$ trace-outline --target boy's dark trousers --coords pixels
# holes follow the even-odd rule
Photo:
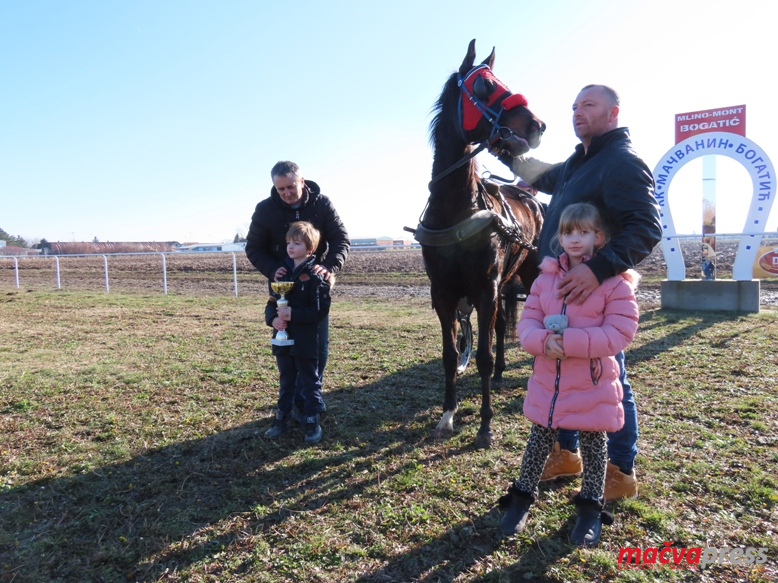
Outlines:
[[[286,355],[277,355],[276,360],[280,375],[280,385],[278,405],[278,410],[285,415],[290,414],[293,406],[296,382],[300,382],[304,401],[304,409],[303,414],[307,417],[317,415],[321,409],[322,401],[321,381],[318,374],[318,360],[314,358],[299,358]]]
[[[323,383],[323,375],[326,365],[328,357],[329,333],[329,317],[327,316],[319,322],[318,329],[318,342],[319,346],[318,369],[318,375],[320,383]],[[303,393],[303,383],[301,378],[298,378],[295,391],[294,403],[302,413],[305,411],[305,407]],[[320,407],[316,412],[321,412],[324,407],[323,396]]]

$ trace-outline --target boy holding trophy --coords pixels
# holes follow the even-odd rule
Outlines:
[[[298,221],[292,224],[286,235],[287,247],[286,272],[278,281],[270,282],[273,291],[265,309],[266,324],[273,328],[272,351],[276,358],[280,376],[279,398],[272,427],[264,434],[269,438],[276,438],[286,430],[292,411],[296,378],[300,377],[305,404],[303,415],[306,443],[318,443],[322,435],[318,413],[322,405],[321,381],[318,372],[318,323],[327,316],[330,308],[330,281],[326,281],[314,272],[315,252],[321,235],[309,222]]]

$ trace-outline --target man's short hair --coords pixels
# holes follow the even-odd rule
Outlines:
[[[290,161],[280,161],[275,164],[271,170],[271,180],[278,176],[293,176],[298,179],[301,175],[299,166],[295,163]]]
[[[320,239],[320,233],[311,223],[304,221],[298,221],[291,224],[286,236],[286,241],[299,241],[305,244],[307,250],[315,251],[318,246]]]
[[[581,91],[593,88],[597,88],[601,89],[611,103],[611,104],[615,106],[620,107],[620,99],[618,93],[612,88],[608,86],[604,85],[595,84],[591,84],[584,87]]]

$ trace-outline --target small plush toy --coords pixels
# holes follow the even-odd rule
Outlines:
[[[561,334],[563,330],[568,327],[568,316],[561,314],[555,314],[544,317],[544,324],[546,329],[550,330],[556,334]]]

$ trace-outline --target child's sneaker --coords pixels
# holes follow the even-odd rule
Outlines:
[[[270,429],[265,432],[265,437],[272,439],[276,438],[286,431],[287,427],[288,419],[288,415],[284,414],[278,409],[275,414],[273,424]]]
[[[322,434],[322,430],[319,424],[319,415],[309,416],[305,418],[305,443],[317,443],[321,440]]]

